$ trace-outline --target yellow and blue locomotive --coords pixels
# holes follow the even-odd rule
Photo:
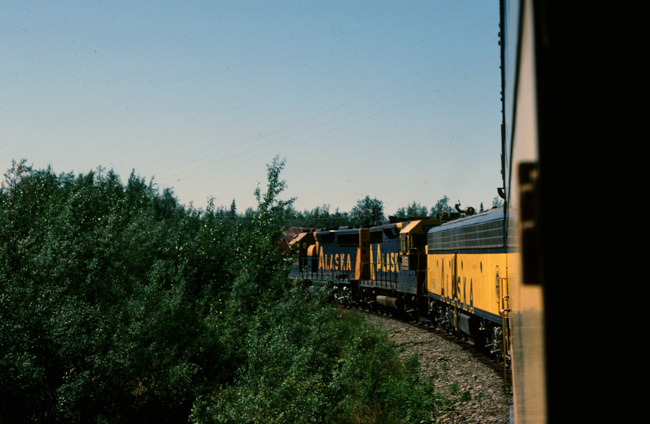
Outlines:
[[[426,277],[426,231],[433,226],[441,224],[439,220],[419,219],[410,221],[388,223],[368,228],[348,228],[300,233],[291,243],[297,254],[291,274],[291,278],[300,278],[310,281],[328,281],[334,283],[336,290],[336,298],[342,303],[361,305],[379,309],[386,309],[411,313],[415,316],[425,303],[420,301],[424,292]]]
[[[507,318],[507,288],[505,282],[505,226],[503,208],[497,208],[487,212],[444,223],[440,220],[424,219],[388,223],[368,228],[350,228],[302,233],[292,242],[298,251],[292,276],[311,281],[328,281],[334,284],[336,298],[342,303],[401,313],[417,320],[432,322],[446,329],[469,335],[481,348],[489,346],[493,353],[501,356],[508,350],[504,345],[504,322]]]
[[[426,277],[426,231],[430,228],[441,224],[439,220],[421,219],[413,220],[386,224],[370,228],[367,232],[368,250],[363,250],[362,265],[362,276],[355,299],[363,304],[372,306],[377,309],[396,311],[410,315],[417,320],[427,303],[422,302],[424,293]]]

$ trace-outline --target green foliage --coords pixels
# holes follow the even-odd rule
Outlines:
[[[247,359],[240,369],[235,383],[214,394],[203,397],[196,402],[192,415],[192,422],[236,423],[302,423],[325,422],[348,423],[391,423],[430,420],[433,414],[446,405],[445,400],[434,393],[432,387],[420,381],[416,370],[404,368],[400,362],[394,347],[382,333],[367,324],[356,311],[340,313],[328,303],[327,290],[310,288],[298,285],[289,289],[281,299],[260,308],[254,316],[243,346]]]
[[[399,208],[394,216],[401,219],[407,218],[422,217],[428,217],[428,212],[427,207],[420,204],[414,201],[405,208]]]
[[[383,202],[375,198],[370,198],[370,196],[366,196],[365,198],[358,201],[351,211],[350,214],[351,221],[353,225],[360,225],[367,226],[379,224],[384,219],[383,208]]]
[[[311,210],[307,210],[300,212],[293,210],[288,211],[289,216],[286,221],[286,225],[289,226],[323,228],[337,228],[343,226],[347,226],[351,225],[349,214],[346,212],[341,212],[338,208],[332,213],[329,205],[321,205],[323,206],[318,206]]]
[[[12,164],[0,191],[0,382],[0,422],[100,423],[147,422],[272,422],[280,423],[323,422],[406,422],[429,418],[444,402],[417,378],[415,359],[404,368],[384,335],[367,326],[355,313],[340,314],[328,302],[327,287],[292,286],[286,278],[290,264],[279,243],[282,227],[292,215],[292,200],[278,199],[286,185],[279,177],[285,163],[276,158],[268,169],[267,192],[255,191],[259,205],[238,217],[234,201],[229,210],[215,208],[211,202],[205,212],[181,206],[170,190],[160,191],[132,173],[124,184],[117,174],[101,169],[77,176],[32,169],[23,161]]]
[[[226,232],[222,222],[209,215],[181,208],[169,190],[159,194],[153,186],[132,174],[124,186],[114,173],[100,170],[76,177],[70,174],[54,175],[50,169],[37,172],[23,162],[14,165],[5,176],[6,183],[0,192],[0,381],[0,422],[30,422],[94,421],[103,417],[109,420],[170,421],[187,415],[193,400],[208,380],[212,384],[222,373],[221,347],[204,317],[230,275],[225,266],[227,247],[219,242]]]
[[[492,201],[492,205],[491,203],[492,208],[496,208],[500,207],[504,205],[504,201],[501,197],[495,196]],[[482,208],[482,205],[481,206]]]
[[[445,195],[442,199],[438,200],[436,204],[431,208],[430,216],[435,219],[439,219],[442,215],[442,213],[451,213],[455,212],[455,209],[449,205],[449,197]]]

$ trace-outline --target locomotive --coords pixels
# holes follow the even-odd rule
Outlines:
[[[334,288],[335,298],[341,303],[397,313],[418,321],[431,323],[446,329],[471,337],[479,348],[486,349],[499,358],[507,359],[507,318],[507,293],[505,257],[505,219],[503,208],[495,208],[489,211],[456,219],[437,219],[421,218],[387,223],[366,228],[345,228],[300,233],[291,243],[296,253],[290,277],[313,282],[331,282]]]
[[[426,254],[424,250],[427,229],[440,224],[440,220],[419,219],[413,221],[391,222],[367,228],[345,228],[300,234],[293,241],[297,254],[290,277],[313,281],[332,281],[335,286],[335,297],[341,303],[371,306],[380,309],[389,308],[415,314],[421,306],[418,302],[418,293],[422,292],[424,285]]]

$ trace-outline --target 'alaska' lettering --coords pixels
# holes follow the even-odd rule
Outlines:
[[[352,262],[350,254],[340,253],[331,254],[327,254],[323,253],[322,246],[319,250],[319,270],[344,271],[352,271]]]
[[[381,251],[381,245],[377,244],[376,254],[375,271],[378,272],[398,272],[398,261],[399,255],[397,252],[383,253]]]

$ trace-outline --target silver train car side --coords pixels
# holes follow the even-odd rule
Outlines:
[[[591,305],[583,300],[587,290],[581,282],[590,281],[584,272],[577,276],[576,266],[567,264],[566,257],[573,240],[584,242],[583,238],[574,235],[581,224],[567,225],[567,216],[557,214],[562,205],[579,203],[579,190],[571,190],[571,203],[560,197],[570,179],[567,171],[576,165],[569,146],[584,138],[594,122],[587,122],[581,113],[596,107],[585,100],[579,88],[597,68],[586,62],[580,53],[596,31],[587,27],[602,24],[585,15],[594,8],[547,0],[501,0],[501,21],[504,193],[506,208],[508,251],[507,260],[510,307],[511,353],[513,391],[512,424],[566,422],[582,420],[588,407],[583,399],[591,399],[588,393],[594,387],[582,378],[572,377],[590,355],[577,341],[585,331],[579,307]],[[580,174],[589,175],[590,164]],[[592,337],[587,344],[593,346],[596,339]]]

